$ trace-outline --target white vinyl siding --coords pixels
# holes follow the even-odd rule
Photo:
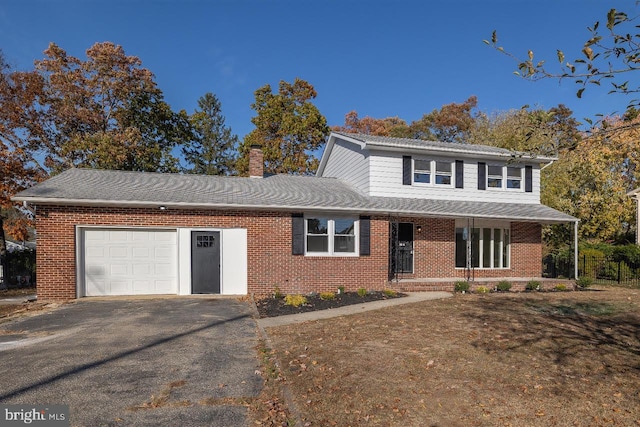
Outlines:
[[[439,200],[475,201],[486,202],[509,203],[531,203],[536,204],[540,203],[540,170],[538,164],[532,165],[532,185],[534,190],[530,193],[524,192],[524,170],[523,168],[521,190],[498,191],[494,190],[477,190],[478,168],[477,159],[458,157],[437,159],[447,161],[464,160],[464,189],[454,188],[454,185],[448,186],[422,185],[402,185],[403,168],[402,159],[403,153],[398,153],[382,151],[373,151],[369,158],[370,166],[369,196],[392,197],[421,198]],[[452,169],[452,181],[455,181],[455,173]],[[425,158],[415,154],[415,158]]]
[[[340,178],[349,183],[359,190],[366,194],[369,190],[369,161],[368,152],[362,149],[356,144],[339,139],[337,139],[332,149],[331,155],[328,160],[324,170],[323,177],[333,177]]]

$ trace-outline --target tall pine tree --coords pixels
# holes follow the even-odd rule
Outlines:
[[[213,93],[207,93],[198,100],[198,108],[190,118],[194,138],[188,143],[184,145],[182,151],[188,165],[184,170],[189,173],[213,175],[228,175],[234,173],[238,140],[237,135],[233,134],[230,127],[225,126],[225,118],[222,112],[221,103]]]

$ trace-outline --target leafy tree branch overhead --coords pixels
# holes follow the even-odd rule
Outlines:
[[[627,96],[633,96],[640,91],[640,86],[632,74],[640,69],[640,36],[637,25],[638,15],[630,17],[627,13],[610,8],[603,21],[597,21],[587,28],[588,36],[581,49],[579,56],[571,60],[567,60],[564,50],[557,49],[557,57],[553,61],[537,58],[532,50],[528,49],[525,59],[507,50],[498,43],[497,31],[493,31],[491,38],[483,41],[514,60],[517,64],[518,69],[515,74],[531,81],[546,79],[571,80],[578,86],[576,95],[579,99],[590,86],[608,86],[608,93]],[[627,99],[625,109],[633,111],[640,105],[640,98]],[[585,118],[586,123],[607,126],[606,121],[595,121],[590,118]]]

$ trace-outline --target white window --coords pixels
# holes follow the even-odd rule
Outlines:
[[[510,264],[510,228],[482,227],[470,228],[460,227],[457,224],[455,240],[456,245],[455,252],[455,262],[456,268],[464,268],[468,266],[475,268],[491,268],[495,269],[504,268],[509,268]],[[468,240],[472,241],[468,246]]]
[[[488,165],[487,184],[487,188],[502,188],[503,176],[503,167],[494,165]]]
[[[357,244],[358,221],[352,218],[306,217],[305,222],[306,246],[306,253],[312,255],[357,255]]]
[[[507,167],[507,181],[506,181],[508,189],[522,189],[522,167]]]
[[[439,161],[435,161],[435,171],[436,169],[435,184],[438,185],[445,185],[450,186],[452,183],[452,163],[450,162]]]
[[[414,159],[413,182],[419,184],[428,184],[438,186],[451,186],[453,181],[452,176],[453,166],[453,162],[449,161],[442,161],[418,159]]]
[[[427,183],[425,184],[431,183],[431,161],[427,160],[419,160],[415,159],[414,162],[414,183]]]
[[[523,170],[522,166],[511,166],[491,165],[487,165],[487,188],[494,189],[499,189],[522,190]]]

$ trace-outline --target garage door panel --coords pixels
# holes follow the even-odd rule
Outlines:
[[[150,256],[150,252],[149,248],[143,247],[134,247],[132,250],[132,257],[135,258],[147,258]]]
[[[84,240],[85,296],[112,295],[163,294],[177,292],[177,240],[175,230],[148,230],[144,229],[112,230],[86,229],[83,234]]]
[[[113,276],[126,276],[130,274],[129,269],[127,264],[111,264],[110,267],[110,274]]]
[[[108,239],[111,241],[125,241],[129,240],[130,232],[126,231],[109,231],[108,235]]]

